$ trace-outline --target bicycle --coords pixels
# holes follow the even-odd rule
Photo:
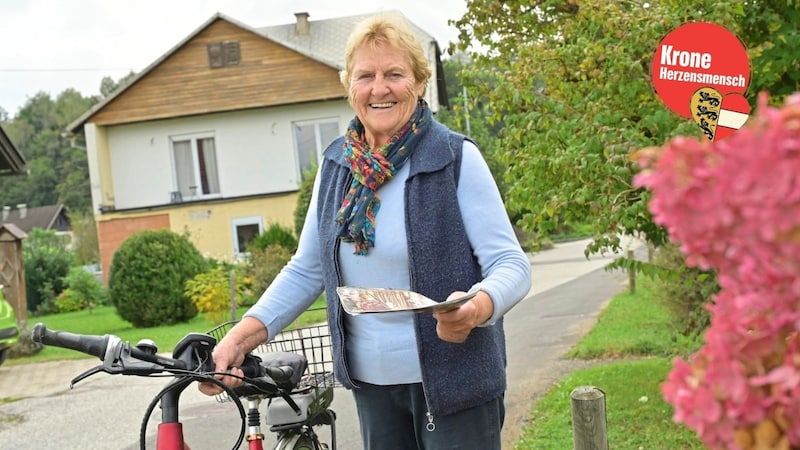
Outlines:
[[[238,449],[246,438],[249,450],[263,450],[264,435],[261,431],[260,405],[266,399],[265,422],[278,438],[273,450],[336,450],[335,413],[331,408],[335,383],[331,370],[330,339],[326,326],[318,325],[285,331],[247,356],[241,368],[245,375],[241,387],[230,388],[216,379],[211,354],[216,343],[235,322],[227,322],[206,333],[188,333],[175,347],[171,357],[159,354],[153,340],[142,339],[134,346],[114,335],[85,335],[47,329],[44,324],[37,323],[32,330],[32,340],[43,344],[71,349],[100,358],[101,364],[75,377],[69,387],[100,372],[116,375],[149,376],[168,376],[173,378],[155,396],[145,412],[140,429],[140,449],[146,450],[147,423],[156,406],[161,406],[162,413],[156,436],[156,450],[188,450],[179,416],[179,400],[185,389],[196,381],[210,381],[219,385],[225,393],[216,396],[218,402],[234,401],[242,421],[239,435],[232,449]],[[315,428],[330,426],[331,446],[321,442]],[[241,399],[247,402],[246,411]]]

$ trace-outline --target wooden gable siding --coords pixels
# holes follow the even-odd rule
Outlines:
[[[346,97],[336,69],[318,62],[254,33],[222,19],[218,19],[176,50],[133,85],[87,120],[101,126],[208,113],[305,102]],[[210,69],[207,44],[222,41],[239,41],[241,58],[239,65]]]

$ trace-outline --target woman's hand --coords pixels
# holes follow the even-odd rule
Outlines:
[[[215,370],[218,374],[213,376],[229,387],[234,388],[242,384],[241,378],[244,374],[241,370],[235,367],[241,365],[244,361],[245,355],[267,340],[268,332],[264,325],[258,320],[250,317],[245,317],[230,330],[226,335],[215,347],[212,354],[215,365]],[[199,390],[208,395],[216,395],[223,392],[222,387],[210,381],[199,382]]]
[[[437,333],[440,339],[448,342],[457,343],[464,343],[472,330],[485,322],[492,316],[494,309],[492,301],[488,294],[480,290],[472,299],[455,309],[445,312],[436,312],[432,315],[437,319]],[[465,295],[467,293],[460,291],[451,293],[448,299]]]
[[[215,346],[212,354],[215,365],[215,371],[217,374],[213,376],[229,387],[234,388],[242,384],[242,380],[238,378],[244,375],[242,371],[234,366],[240,365],[244,360],[244,354],[239,350],[238,345],[233,344],[232,339],[225,338]],[[217,384],[210,381],[204,381],[199,383],[199,390],[206,395],[216,395],[223,392],[222,387]],[[233,376],[222,375],[226,373]]]

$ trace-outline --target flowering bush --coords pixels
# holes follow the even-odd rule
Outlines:
[[[204,313],[209,320],[216,323],[222,322],[229,311],[231,306],[231,281],[230,270],[223,266],[217,266],[190,279],[185,282],[184,294],[191,299],[199,312]],[[235,293],[237,306],[241,306],[243,299],[249,296],[249,289],[250,279],[239,274],[234,276],[235,280]]]
[[[642,170],[633,182],[652,191],[649,207],[655,221],[669,231],[671,239],[680,244],[688,265],[717,271],[720,290],[709,307],[711,322],[702,348],[687,361],[677,359],[662,389],[666,399],[675,408],[674,419],[694,430],[710,449],[800,449],[800,269],[800,92],[788,98],[781,108],[769,107],[765,93],[760,96],[756,114],[745,127],[722,141],[709,143],[686,137],[675,138],[661,148],[648,148],[637,153]]]

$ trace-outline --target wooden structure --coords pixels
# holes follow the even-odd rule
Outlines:
[[[27,170],[25,166],[25,161],[4,131],[0,125],[0,176],[25,174]]]
[[[3,286],[3,292],[6,299],[12,306],[18,323],[25,323],[27,319],[27,306],[25,282],[25,273],[22,246],[22,242],[27,236],[23,231],[13,224],[0,224],[0,282]]]
[[[571,403],[574,450],[609,450],[608,444],[605,399],[605,394],[601,389],[591,386],[580,386],[571,392]]]

